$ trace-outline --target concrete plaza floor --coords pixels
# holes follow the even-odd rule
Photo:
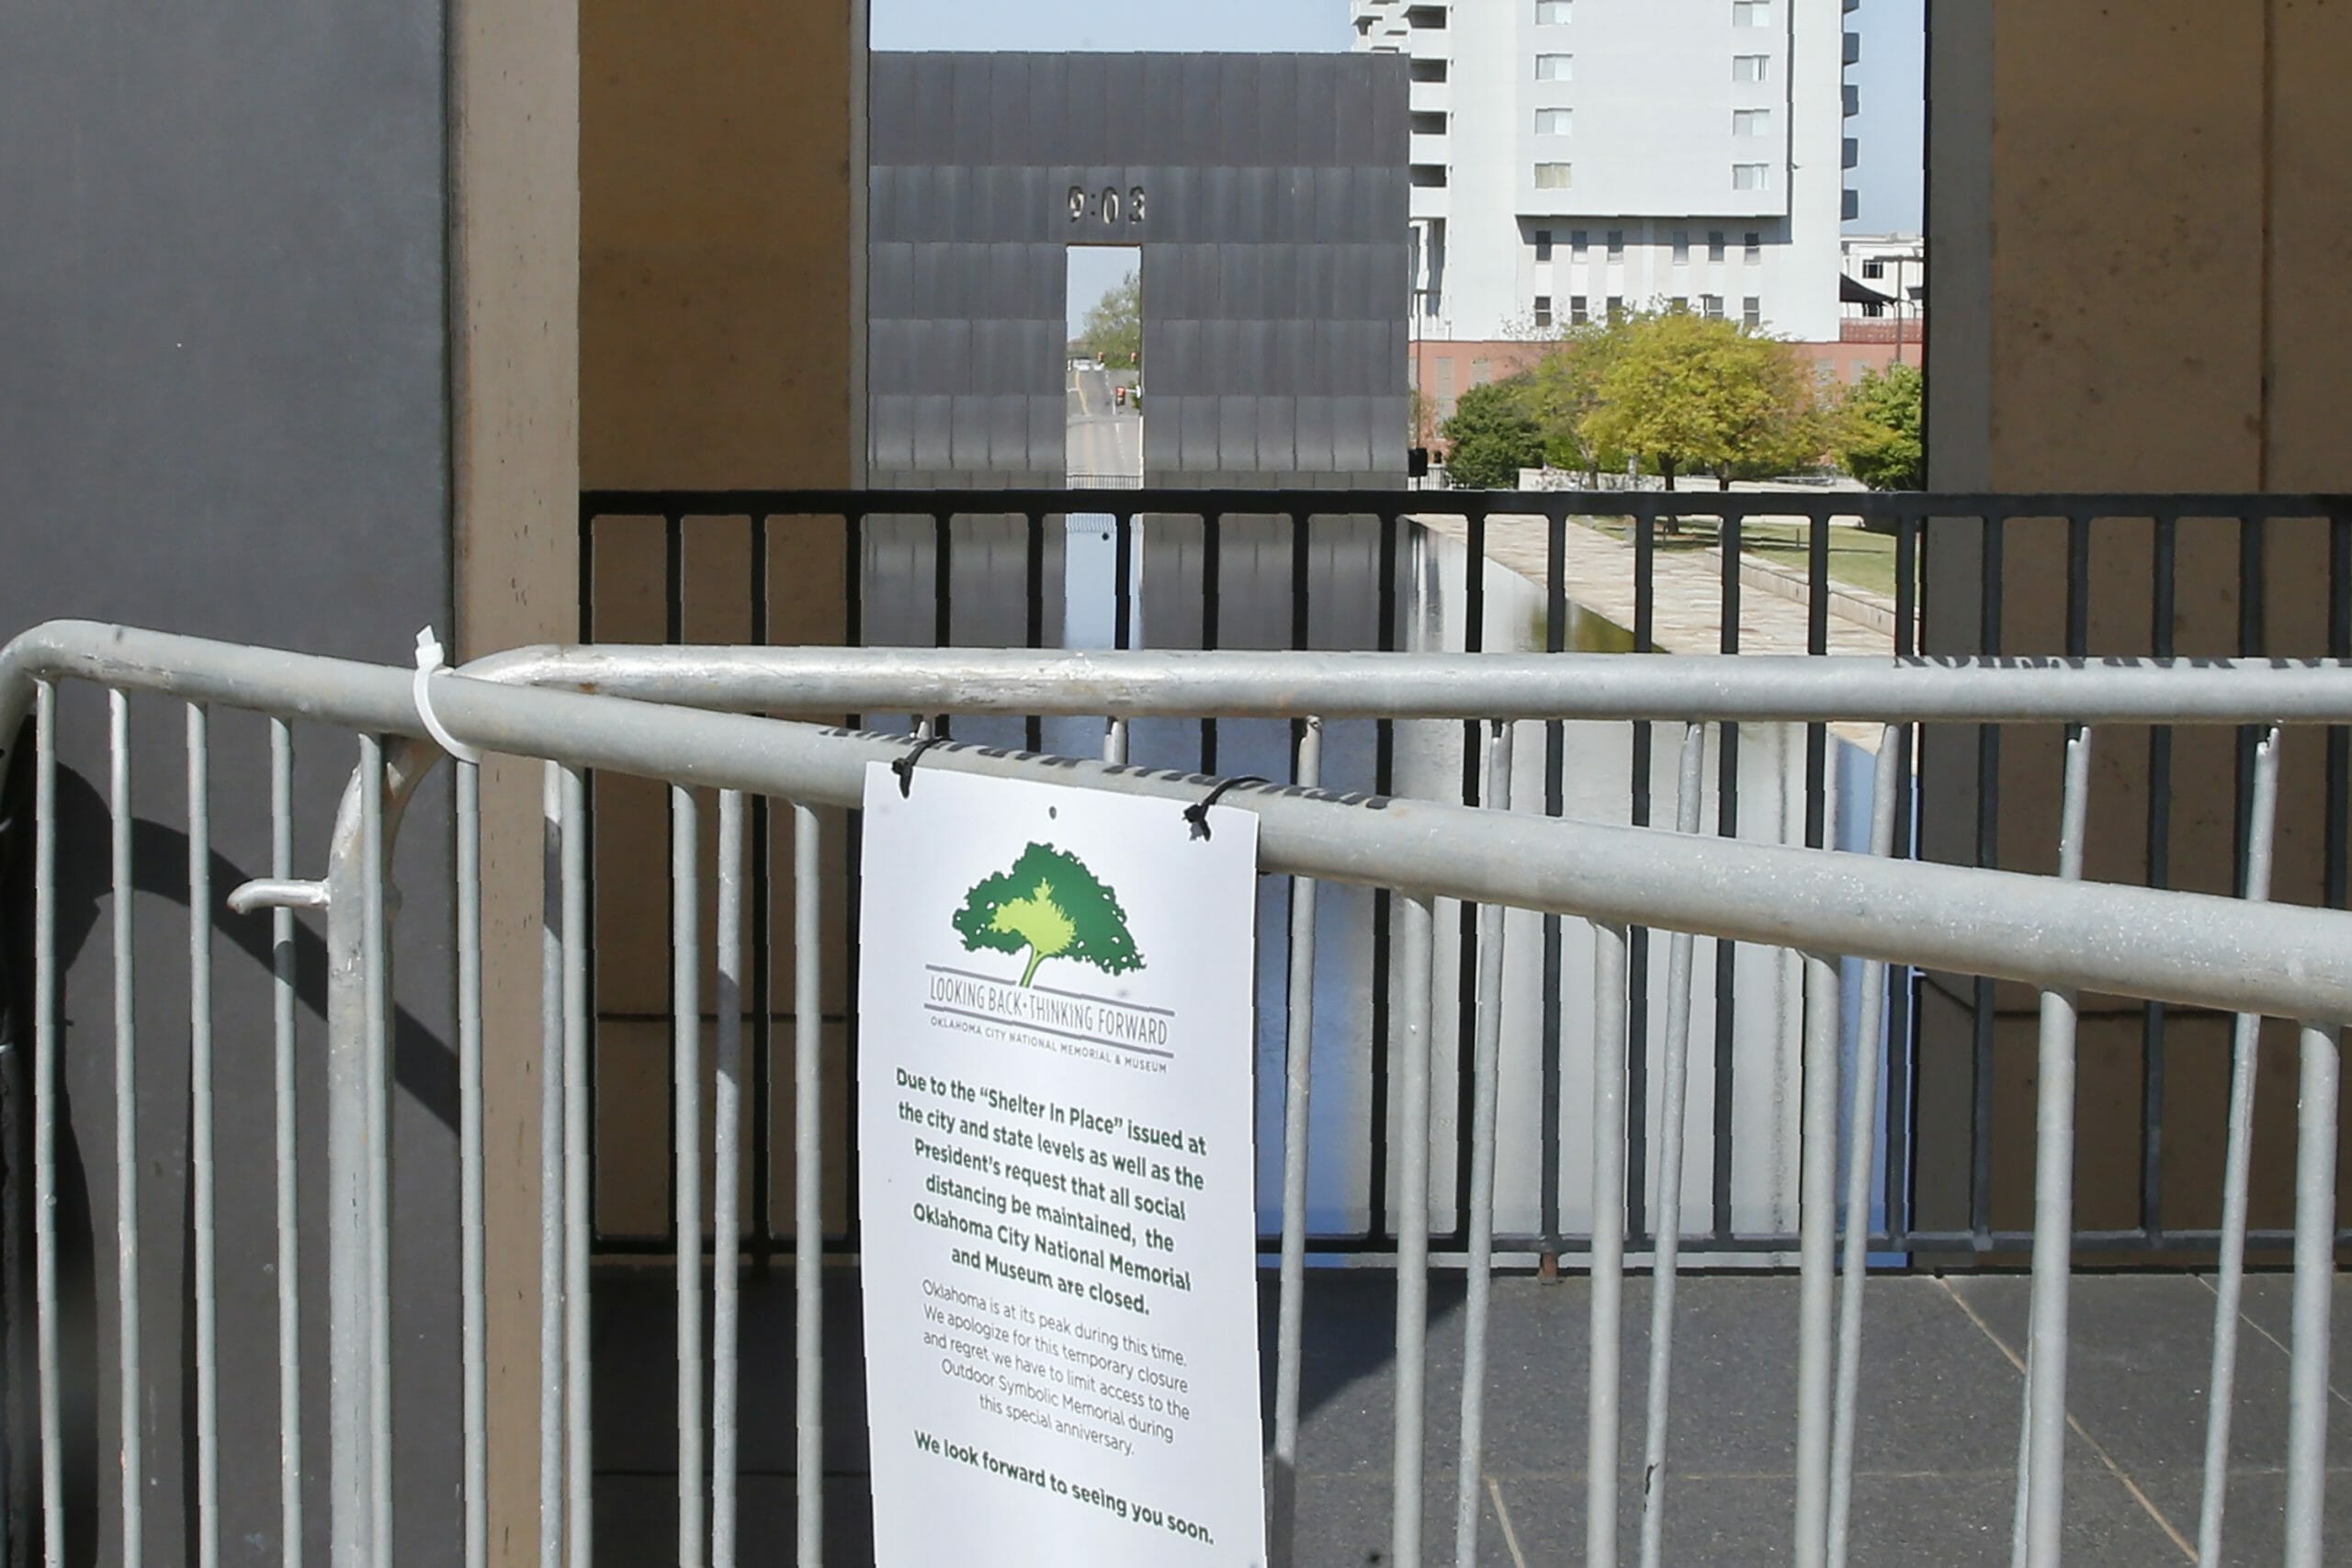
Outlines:
[[[1874,1277],[1868,1287],[1850,1560],[1857,1564],[2007,1564],[2029,1282],[2018,1276]],[[2074,1287],[2065,1548],[2068,1563],[2130,1568],[2194,1561],[2214,1294],[2203,1276],[2078,1276]],[[1707,1276],[1681,1280],[1668,1461],[1666,1562],[1767,1565],[1792,1562],[1797,1282],[1789,1277]],[[1583,1561],[1588,1284],[1498,1280],[1491,1325],[1478,1562],[1515,1568]],[[1381,1271],[1329,1269],[1310,1276],[1298,1497],[1298,1568],[1389,1568],[1395,1282]],[[596,1433],[598,1559],[620,1564],[668,1560],[675,1532],[675,1393],[670,1281],[665,1270],[603,1273],[596,1283]],[[2274,1563],[2280,1559],[2288,1374],[2289,1280],[2249,1279],[2242,1317],[2225,1562]],[[748,1282],[743,1303],[741,1544],[744,1562],[786,1561],[794,1525],[791,1290],[788,1269]],[[827,1562],[859,1565],[872,1560],[854,1275],[828,1270]],[[1463,1281],[1441,1273],[1431,1288],[1424,1561],[1453,1561],[1463,1343]],[[1637,1277],[1626,1288],[1618,1514],[1624,1562],[1638,1542],[1649,1286]],[[2330,1410],[2328,1540],[2352,1561],[2352,1297],[2339,1283]],[[1272,1343],[1272,1284],[1263,1287],[1263,1343]]]

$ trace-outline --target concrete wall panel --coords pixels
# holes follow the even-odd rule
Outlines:
[[[1346,430],[1347,468],[1402,469],[1402,446],[1376,440],[1374,406],[1405,396],[1406,354],[1393,328],[1408,310],[1403,64],[1394,58],[1343,56],[880,55],[873,63],[874,165],[869,174],[868,456],[876,482],[1004,483],[1063,469],[1062,423],[1037,417],[1042,403],[1061,406],[1065,247],[1076,243],[1142,245],[1148,367],[1147,479],[1221,473],[1239,483],[1334,469],[1337,433]],[[1002,399],[1003,414],[945,407],[942,398]],[[1067,193],[1081,189],[1089,210],[1073,222]],[[1342,395],[1357,400],[1349,412],[1307,408]],[[1104,219],[1104,192],[1114,193],[1118,215]]]

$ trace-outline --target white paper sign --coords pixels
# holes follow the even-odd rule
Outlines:
[[[867,774],[863,857],[858,1125],[865,1347],[877,1568],[1060,1568],[1257,1565],[1264,1561],[1251,1124],[1256,817],[1217,807],[1198,838],[1175,803],[917,769],[909,792],[879,763]]]

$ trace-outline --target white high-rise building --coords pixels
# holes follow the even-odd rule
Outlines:
[[[1834,341],[1839,333],[1840,229],[1849,149],[1844,141],[1845,0],[1351,0],[1359,50],[1404,53],[1411,62],[1411,197],[1418,339],[1495,340],[1677,300],[1795,340]]]

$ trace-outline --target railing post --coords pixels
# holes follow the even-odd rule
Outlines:
[[[380,773],[363,767],[345,788],[326,877],[328,966],[327,1050],[329,1418],[328,1559],[334,1568],[368,1568],[372,1519],[369,1493],[375,1428],[370,1386],[373,1306],[368,1287],[373,1233],[368,1176],[369,1130],[366,1065],[369,987],[377,981],[368,971],[363,914],[365,851],[360,826],[364,793],[379,785]]]
[[[328,1560],[333,1568],[378,1568],[391,1562],[389,1283],[380,1268],[389,1258],[390,1121],[389,919],[385,856],[405,801],[438,750],[365,738],[361,761],[341,800],[323,887],[327,917],[328,1356],[329,1423]],[[308,891],[298,886],[269,890],[254,902],[276,902],[277,894]]]

